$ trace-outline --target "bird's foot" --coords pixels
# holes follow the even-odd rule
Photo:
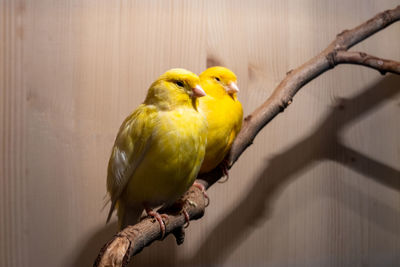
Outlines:
[[[150,216],[154,217],[158,222],[160,224],[161,236],[161,240],[164,238],[166,229],[164,221],[168,221],[168,215],[164,214],[159,214],[158,212],[153,210],[153,209],[146,207],[145,209],[147,214]]]
[[[224,159],[220,164],[221,165],[219,165],[222,170],[223,174],[225,178],[226,179],[220,180],[219,179],[218,183],[224,183],[228,181],[229,179],[229,168],[228,168],[230,164],[229,165],[229,161],[228,159]]]
[[[206,192],[204,185],[200,183],[195,181],[193,185],[198,188],[199,188],[203,195],[205,199],[205,207],[209,206],[210,200]]]
[[[183,196],[177,201],[176,201],[172,207],[176,209],[179,213],[184,215],[185,220],[185,224],[184,224],[183,228],[187,228],[188,227],[190,223],[190,219],[189,215],[184,206],[187,202],[190,205],[194,204],[193,203],[192,201]]]

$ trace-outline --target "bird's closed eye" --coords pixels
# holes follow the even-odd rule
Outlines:
[[[176,84],[181,87],[185,86],[184,85],[183,82],[179,81],[176,81]]]

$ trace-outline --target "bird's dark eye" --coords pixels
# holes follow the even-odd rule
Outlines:
[[[220,79],[217,77],[215,77],[215,81],[216,79],[219,83]]]
[[[184,85],[183,82],[179,81],[176,81],[176,84],[181,87],[185,86]]]

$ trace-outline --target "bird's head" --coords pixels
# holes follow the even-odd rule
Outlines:
[[[145,103],[150,104],[156,104],[161,107],[167,109],[183,105],[193,105],[196,109],[197,103],[197,98],[207,95],[201,87],[199,78],[196,74],[184,69],[176,68],[169,70],[160,76],[150,87],[146,98]]]
[[[206,91],[207,94],[214,96],[223,94],[227,94],[234,98],[236,97],[237,92],[239,92],[239,89],[237,85],[237,77],[232,71],[227,68],[219,66],[209,68],[199,75],[202,82],[205,81],[212,84],[217,86],[212,86],[213,90]]]

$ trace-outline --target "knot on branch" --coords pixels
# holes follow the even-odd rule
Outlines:
[[[344,30],[335,36],[338,38],[342,38],[343,36],[344,35],[348,32],[350,31],[347,29]]]
[[[284,100],[280,101],[279,106],[279,111],[282,112],[292,103],[292,98],[288,98],[290,99],[282,99]]]
[[[334,68],[337,64],[336,59],[337,51],[339,50],[335,49],[334,50],[326,55],[326,58],[330,69]]]
[[[350,30],[346,30],[348,29],[344,30],[338,34],[336,36],[336,40],[334,41],[335,45],[334,50],[338,50],[337,51],[341,50],[345,50],[346,48],[344,45],[347,39],[347,37],[346,35],[350,33],[351,34]]]
[[[252,116],[251,114],[247,116],[244,118],[244,121],[247,122],[251,120]]]
[[[183,244],[185,237],[185,232],[183,227],[179,227],[181,228],[178,228],[171,233],[174,235],[174,236],[176,240],[177,245],[179,245]]]
[[[366,58],[368,55],[367,54],[363,52],[359,52],[359,54],[362,58]]]

